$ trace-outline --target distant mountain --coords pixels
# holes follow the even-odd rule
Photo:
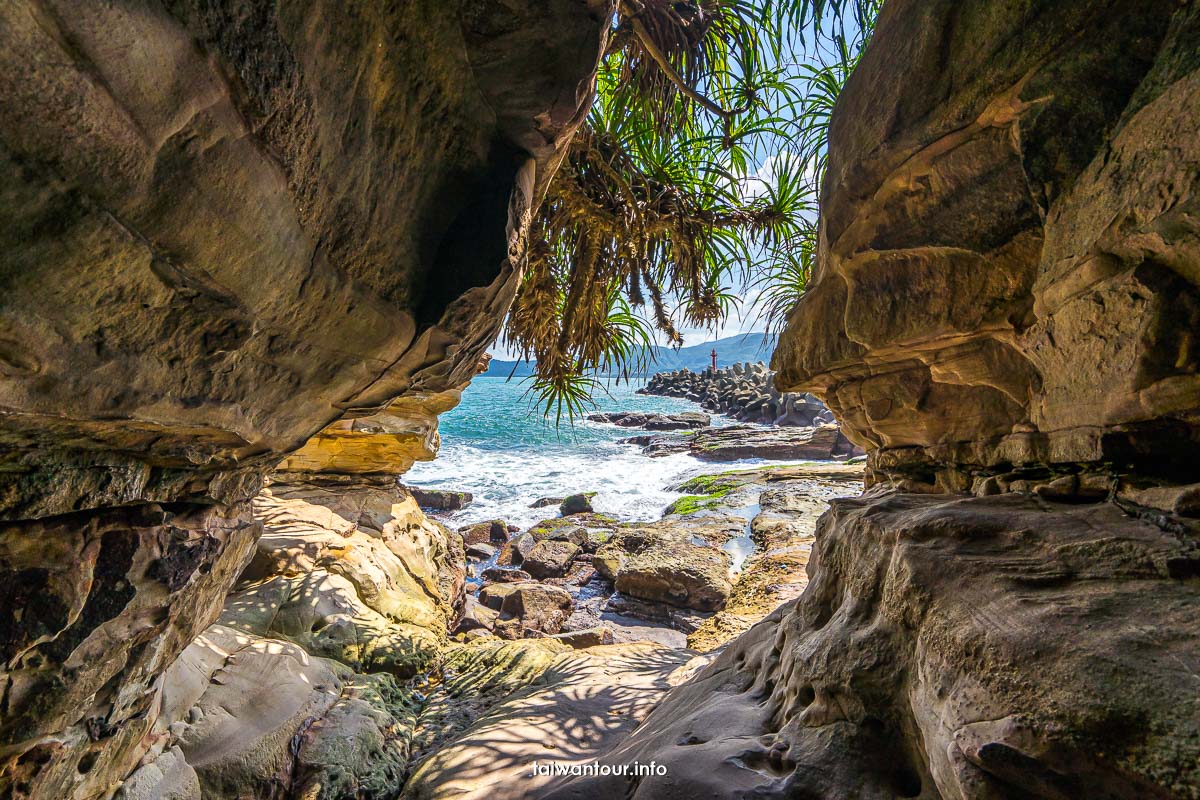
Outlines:
[[[495,377],[502,377],[507,378],[511,375],[515,378],[525,377],[533,374],[533,362],[523,361],[505,361],[493,359],[489,364],[488,369],[483,374],[484,376]]]
[[[777,336],[763,333],[751,333],[681,348],[677,350],[667,347],[655,347],[655,362],[647,369],[647,374],[678,370],[684,368],[694,371],[700,371],[710,366],[712,349],[716,349],[718,365],[722,367],[733,363],[762,361],[768,362],[777,342]],[[492,360],[485,375],[504,377],[525,377],[533,374],[533,363],[524,361],[508,361]]]
[[[656,347],[656,363],[649,369],[650,373],[680,370],[685,367],[694,372],[708,368],[711,364],[711,351],[716,348],[718,367],[724,367],[733,363],[762,361],[768,363],[777,343],[777,335],[761,333],[750,333],[677,349]]]

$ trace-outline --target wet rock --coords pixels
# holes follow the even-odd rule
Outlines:
[[[482,580],[488,583],[498,583],[527,582],[531,580],[532,576],[524,570],[512,568],[491,567],[483,571],[480,576]]]
[[[596,492],[591,492],[571,495],[564,499],[560,506],[560,512],[563,516],[567,516],[579,514],[590,513],[594,511],[591,504],[591,500],[594,496]]]
[[[548,539],[538,542],[525,558],[522,564],[523,569],[536,578],[543,578],[560,577],[565,574],[573,558],[581,552],[579,545],[569,541]]]
[[[493,520],[460,527],[458,531],[463,537],[464,544],[468,545],[484,543],[502,544],[508,540],[508,526],[503,520]]]
[[[481,561],[486,561],[496,555],[497,549],[492,545],[485,543],[476,543],[466,547],[466,555],[470,558]]]
[[[455,491],[423,489],[416,487],[408,487],[410,491],[423,509],[439,511],[452,511],[459,510],[470,504],[473,499],[472,493]]]
[[[536,500],[530,504],[530,508],[540,508],[561,505],[565,498],[559,497],[544,497]]]

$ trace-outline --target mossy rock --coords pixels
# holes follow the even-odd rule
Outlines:
[[[708,510],[715,510],[721,506],[720,500],[740,488],[744,484],[725,475],[701,475],[684,482],[675,488],[689,494],[673,502],[664,513],[668,515],[686,515]]]
[[[570,495],[565,499],[560,506],[560,513],[565,516],[587,513],[593,513],[593,509],[591,503],[592,498],[598,493],[595,492],[589,492]]]

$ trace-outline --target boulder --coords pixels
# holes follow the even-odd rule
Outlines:
[[[509,543],[509,548],[511,552],[513,562],[519,564],[532,552],[538,541],[533,534],[529,532],[525,532],[513,538]]]
[[[572,598],[563,588],[537,583],[504,583],[487,585],[479,592],[479,601],[485,606],[501,613],[500,619],[496,626],[497,633],[507,638],[521,638],[534,634],[557,634],[572,610]]]
[[[471,493],[458,491],[423,489],[416,487],[408,487],[410,491],[423,509],[439,511],[457,511],[472,503],[473,497]]]
[[[464,604],[462,615],[455,628],[456,632],[463,633],[474,630],[480,630],[493,631],[499,616],[499,611],[486,606],[473,597],[468,597]]]
[[[581,546],[589,540],[589,533],[587,529],[580,526],[571,525],[569,526],[560,526],[551,530],[545,538],[550,541],[561,542],[568,542],[577,546]]]
[[[543,578],[560,577],[565,574],[573,558],[582,551],[579,545],[569,541],[553,540],[548,539],[538,542],[523,561],[522,568],[535,578]]]
[[[560,513],[564,516],[568,516],[577,514],[590,513],[594,511],[591,504],[591,498],[595,496],[596,492],[590,492],[571,495],[564,499],[560,507]]]
[[[493,520],[460,527],[458,531],[463,537],[464,544],[468,545],[484,543],[502,544],[508,540],[508,526],[503,520]]]
[[[493,567],[483,570],[480,577],[485,583],[499,583],[526,582],[531,580],[532,576],[524,570],[512,568]]]
[[[723,550],[704,544],[698,544],[685,532],[679,530],[640,528],[620,532],[599,549],[593,558],[593,564],[598,573],[607,580],[613,581],[618,591],[638,599],[707,611],[716,610],[723,605],[731,589],[729,577],[730,558]]]
[[[530,508],[541,508],[551,506],[556,506],[561,505],[565,498],[557,497],[544,497],[536,500],[530,504]]]
[[[465,550],[467,557],[481,561],[485,561],[495,556],[497,552],[496,547],[486,543],[478,543],[467,546]]]

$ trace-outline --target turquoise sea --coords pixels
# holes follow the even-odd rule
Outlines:
[[[539,498],[591,491],[598,493],[593,503],[597,510],[628,520],[655,520],[677,495],[666,488],[691,474],[753,464],[718,465],[704,464],[686,454],[652,459],[642,455],[637,446],[619,444],[619,440],[645,432],[578,420],[572,425],[565,420],[557,429],[534,409],[527,394],[528,384],[516,379],[481,376],[464,392],[462,404],[440,418],[441,449],[436,461],[416,464],[403,478],[404,483],[425,487],[470,491],[476,498],[471,505],[451,518],[456,525],[496,518],[524,527],[558,513],[556,507],[533,509],[528,506]],[[697,405],[680,399],[636,395],[635,386],[607,384],[607,393],[595,398],[596,411],[630,410],[672,412],[700,410]],[[713,424],[727,424],[729,420],[716,417]]]

